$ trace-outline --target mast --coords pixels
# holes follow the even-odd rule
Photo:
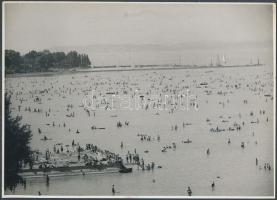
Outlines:
[[[220,62],[220,58],[218,54],[217,55],[217,66],[221,66]]]
[[[224,54],[223,55],[222,60],[225,65],[226,63],[226,58]]]
[[[130,48],[129,51],[129,62],[131,67],[132,65],[132,54],[130,53],[132,53]]]

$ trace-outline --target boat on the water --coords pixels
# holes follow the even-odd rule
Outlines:
[[[123,168],[119,170],[119,173],[131,173],[132,172],[132,168]]]
[[[46,172],[41,171],[37,172],[23,172],[19,173],[20,176],[25,179],[29,179],[44,178],[48,175],[50,177],[55,177],[74,176],[83,175],[94,174],[98,174],[113,173],[117,173],[119,172],[118,168],[114,167],[110,167],[112,168],[107,168],[102,170],[96,169],[91,169],[81,170],[83,169],[76,170],[62,171],[58,171],[54,170]]]
[[[182,143],[192,143],[192,141],[188,139],[186,141],[182,141]]]
[[[77,175],[95,174],[112,173],[128,173],[132,172],[132,168],[128,168],[126,167],[121,163],[112,163],[114,164],[101,165],[89,166],[91,165],[81,166],[74,166],[54,167],[50,168],[34,169],[22,169],[19,174],[21,176],[24,178],[28,179],[33,178],[42,178],[47,176],[52,177],[72,176]]]

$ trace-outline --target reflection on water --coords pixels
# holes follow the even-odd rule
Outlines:
[[[128,151],[134,152],[134,148],[142,156],[147,163],[152,161],[163,168],[152,171],[141,171],[134,167],[133,173],[127,174],[95,174],[83,176],[72,176],[51,178],[48,188],[45,179],[27,180],[26,190],[19,185],[14,194],[24,194],[37,195],[39,190],[43,195],[112,195],[112,187],[113,183],[118,195],[187,195],[186,188],[190,186],[194,195],[222,195],[247,196],[273,195],[273,182],[274,170],[264,170],[262,165],[266,162],[273,166],[273,100],[263,94],[272,94],[273,87],[272,68],[268,66],[259,67],[227,69],[215,69],[208,74],[206,69],[196,70],[173,70],[108,73],[94,73],[66,75],[47,77],[10,78],[6,80],[6,89],[14,92],[13,99],[14,114],[23,115],[23,121],[30,124],[33,131],[32,148],[42,150],[51,149],[55,143],[61,142],[70,144],[73,139],[83,145],[90,143],[96,144],[101,148],[120,154],[124,158]],[[138,88],[143,93],[151,89],[152,93],[158,92],[167,85],[171,87],[188,85],[192,93],[196,95],[199,107],[198,111],[191,109],[187,111],[177,110],[171,115],[166,111],[158,111],[158,116],[156,110],[141,110],[137,111],[119,110],[110,111],[104,110],[95,112],[95,116],[88,117],[81,106],[83,97],[89,93],[90,89],[94,89],[99,93],[104,93],[111,88],[121,90],[125,89],[124,81],[134,90]],[[241,123],[246,122],[241,131],[212,133],[209,129],[218,125],[225,128],[231,126],[234,122]],[[40,90],[51,88],[51,94],[40,95],[43,104],[35,104],[29,91]],[[38,107],[47,110],[51,108],[51,116],[46,118],[44,114],[23,111],[25,106]],[[161,141],[142,142],[136,134],[146,134],[155,137],[160,134]],[[79,130],[80,134],[57,127],[45,126],[54,121],[61,124],[65,123],[73,130]],[[74,104],[75,118],[65,117],[67,113],[66,108],[67,104]],[[23,103],[21,112],[16,111],[20,100],[14,96],[17,91],[22,91]],[[130,121],[130,126],[121,129],[116,127],[117,121]],[[171,149],[166,152],[161,152],[162,147],[172,143],[176,142],[176,150]],[[45,142],[37,132],[39,127],[47,137],[54,139]],[[198,83],[207,82],[209,87],[196,87],[194,80]],[[92,125],[107,128],[104,130],[91,130]],[[178,131],[172,131],[170,127],[178,123]],[[193,142],[188,144],[180,142],[189,138]],[[257,157],[262,169],[254,164]],[[220,91],[227,92],[225,96],[216,93]],[[213,191],[210,184],[215,181],[215,188]],[[245,148],[241,149],[241,142],[245,142]],[[205,90],[211,90],[211,95],[207,95]],[[265,115],[260,115],[260,110],[265,110]],[[260,123],[250,123],[258,118]],[[121,140],[124,144],[124,149],[120,148]],[[244,99],[248,99],[248,104],[243,104]],[[192,124],[183,127],[183,122]],[[164,77],[162,84],[158,87],[160,80]],[[211,124],[207,123],[207,117],[211,120]],[[205,154],[209,147],[210,155]],[[236,84],[240,84],[240,88],[235,88]],[[253,110],[254,116],[248,115]],[[230,137],[231,144],[226,143]],[[61,93],[67,89],[66,95]],[[12,194],[9,190],[5,194]],[[120,84],[114,84],[117,80]],[[71,94],[67,91],[71,88]],[[223,123],[223,119],[229,121]],[[268,116],[269,122],[265,121]],[[151,88],[153,82],[155,87]],[[230,85],[229,89],[225,85]],[[150,153],[145,153],[146,149]]]

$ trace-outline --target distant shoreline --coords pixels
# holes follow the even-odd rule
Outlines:
[[[57,75],[72,74],[78,73],[105,72],[112,72],[133,71],[146,71],[153,70],[151,71],[160,70],[170,70],[191,69],[222,69],[227,68],[248,67],[257,67],[264,66],[264,64],[251,64],[247,65],[237,65],[217,66],[181,66],[177,65],[162,67],[152,67],[132,68],[133,67],[127,68],[100,68],[94,69],[94,68],[86,70],[75,69],[47,72],[41,72],[23,73],[5,74],[5,78],[27,77],[51,76]]]

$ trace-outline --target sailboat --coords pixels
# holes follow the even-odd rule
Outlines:
[[[225,65],[226,63],[226,58],[224,54],[223,55],[222,60]]]
[[[213,61],[211,57],[211,61],[210,66],[213,66]]]
[[[221,66],[220,62],[220,58],[218,54],[217,56],[217,64],[215,65],[220,66]]]

